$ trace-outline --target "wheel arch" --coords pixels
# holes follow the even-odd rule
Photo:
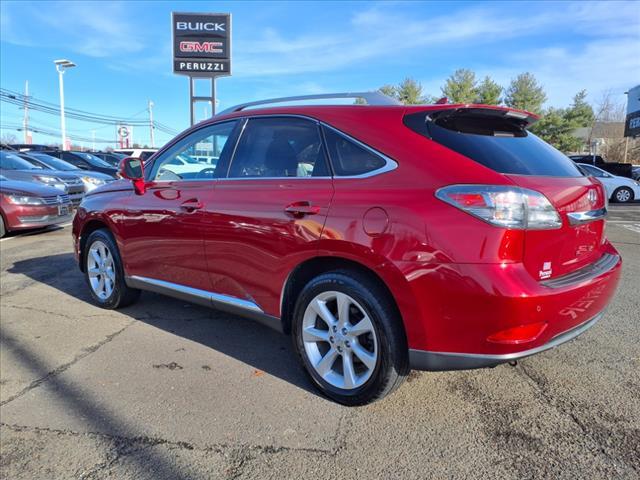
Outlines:
[[[291,331],[292,317],[296,299],[306,284],[312,279],[324,273],[339,270],[349,270],[368,277],[379,285],[389,296],[403,325],[405,335],[407,332],[405,314],[398,304],[398,300],[395,289],[389,288],[390,281],[398,282],[398,278],[390,278],[390,276],[397,277],[389,271],[389,267],[382,267],[376,268],[353,259],[337,256],[318,256],[306,260],[295,267],[288,276],[282,291],[280,303],[280,311],[283,331],[289,335]],[[397,276],[401,274],[396,268]]]
[[[92,218],[84,224],[80,233],[79,252],[79,267],[82,272],[86,271],[85,270],[84,261],[83,262],[86,243],[88,238],[91,234],[93,232],[100,229],[105,229],[111,231],[107,223],[101,219],[97,218]]]

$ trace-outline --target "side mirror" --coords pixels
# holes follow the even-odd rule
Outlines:
[[[136,194],[141,195],[145,193],[144,165],[141,159],[133,157],[127,157],[120,162],[119,173],[121,177],[131,180]]]

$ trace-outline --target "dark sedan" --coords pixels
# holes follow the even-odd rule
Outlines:
[[[96,156],[109,163],[115,167],[118,167],[122,159],[126,158],[125,154],[113,152],[91,152],[92,155]]]
[[[66,222],[71,220],[71,203],[68,195],[55,188],[30,182],[8,180],[0,174],[0,237],[4,236],[7,232],[15,230],[43,227]]]
[[[59,158],[81,169],[85,170],[101,172],[111,176],[117,179],[117,168],[98,157],[89,153],[74,151],[51,150],[41,152],[54,157]]]

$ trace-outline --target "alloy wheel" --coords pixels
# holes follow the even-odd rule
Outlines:
[[[616,194],[616,200],[620,202],[626,202],[630,200],[631,194],[629,190],[625,189],[620,189]]]
[[[114,259],[107,245],[101,241],[97,240],[90,247],[87,257],[87,271],[90,285],[95,295],[102,300],[108,299],[114,290],[116,278]]]
[[[302,326],[302,339],[307,359],[317,374],[332,386],[346,390],[353,390],[365,384],[371,377],[378,362],[378,341],[375,329],[371,320],[364,309],[355,299],[341,292],[333,291],[325,291],[314,297],[305,310]]]

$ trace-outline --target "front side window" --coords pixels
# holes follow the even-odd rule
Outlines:
[[[156,159],[153,163],[150,180],[159,181],[204,180],[210,180],[218,177],[217,168],[220,159],[228,150],[229,145],[227,141],[231,135],[237,122],[231,121],[202,128],[183,139]]]
[[[384,158],[352,140],[330,128],[324,128],[325,137],[334,172],[336,176],[354,176],[366,174],[379,169],[385,166],[386,162]]]
[[[287,117],[271,117],[267,118],[253,118],[249,119],[240,139],[237,149],[230,165],[228,178],[246,178],[257,177],[267,178],[300,177],[318,177],[329,176],[329,172],[318,126],[315,122],[303,118]]]

